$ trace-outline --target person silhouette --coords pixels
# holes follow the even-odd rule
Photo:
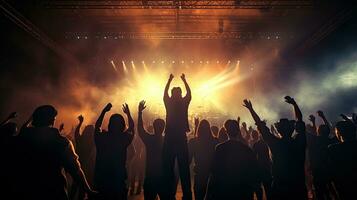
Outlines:
[[[229,138],[227,141],[217,145],[216,148],[212,164],[212,168],[207,189],[206,200],[238,199],[253,200],[254,196],[253,194],[259,183],[257,174],[258,170],[257,161],[253,151],[238,138],[242,138],[238,122],[235,120],[227,120],[224,125]]]
[[[92,186],[93,182],[94,171],[95,161],[95,151],[94,136],[94,132],[95,130],[94,125],[86,125],[81,135],[80,130],[84,120],[84,118],[81,114],[79,117],[78,115],[78,124],[75,129],[74,133],[74,137],[76,152],[78,153],[80,162],[83,170],[86,175],[88,181]],[[81,200],[85,198],[84,193],[84,191],[80,190],[76,184],[73,184],[72,188],[72,192],[69,194],[73,195],[77,192],[78,193],[78,197],[77,198]]]
[[[72,142],[60,135],[59,130],[53,127],[57,115],[57,111],[52,105],[44,105],[35,109],[32,115],[32,127],[23,127],[20,132],[17,139],[18,141],[16,152],[17,161],[15,169],[15,183],[16,199],[36,199],[45,200],[49,199],[60,200],[68,200],[67,191],[66,178],[63,172],[63,168],[70,175],[79,187],[91,196],[95,194],[87,182],[86,177],[82,170],[73,146]]]
[[[211,131],[211,127],[209,122],[204,119],[199,122],[197,133],[197,137],[190,140],[188,144],[189,150],[189,157],[190,163],[194,158],[194,169],[193,167],[194,175],[194,190],[195,200],[203,200],[205,196],[210,172],[216,145],[219,143],[217,138],[214,137]]]
[[[146,165],[145,169],[144,192],[144,200],[155,200],[158,196],[162,199],[163,186],[162,181],[162,156],[163,138],[163,134],[165,126],[165,121],[159,118],[154,120],[153,125],[153,134],[148,132],[144,127],[143,120],[143,110],[146,108],[145,101],[141,101],[138,107],[138,133],[145,146],[146,152]]]
[[[228,137],[226,129],[223,127],[221,127],[218,133],[218,139],[219,143],[222,143],[228,140]]]
[[[1,196],[6,197],[10,197],[12,192],[11,189],[12,176],[11,175],[12,166],[15,158],[14,157],[12,149],[15,147],[16,143],[15,144],[16,138],[15,136],[17,132],[17,124],[13,122],[9,121],[17,117],[17,113],[13,112],[5,119],[0,123],[0,157],[2,158],[2,162],[0,166],[0,179],[2,180],[0,186],[0,190]]]
[[[351,200],[356,198],[355,190],[357,185],[357,148],[356,131],[356,127],[352,121],[348,120],[349,121],[340,121],[336,123],[335,128],[337,137],[340,142],[335,144],[331,144],[328,148],[329,163],[329,167],[332,174],[332,179],[341,200]]]
[[[271,170],[272,164],[270,156],[270,150],[267,144],[261,139],[258,131],[253,129],[251,134],[252,140],[252,149],[256,156],[258,163],[260,179],[265,192],[266,198],[268,200],[272,199],[271,198],[271,191],[272,177]],[[262,187],[259,187],[257,191],[256,190],[257,200],[262,200],[263,198],[263,192]]]
[[[272,199],[277,200],[287,199],[302,200],[307,199],[307,191],[305,183],[305,154],[306,144],[305,125],[302,119],[302,114],[297,104],[293,98],[286,96],[285,101],[293,106],[295,111],[295,116],[297,120],[280,119],[275,125],[282,138],[278,138],[270,132],[270,130],[260,118],[253,108],[252,104],[249,100],[244,100],[244,105],[250,112],[264,140],[269,146],[271,150],[273,159],[272,172],[273,176],[272,195]],[[296,131],[296,135],[292,137],[294,130]]]
[[[108,126],[108,131],[102,131],[101,128],[104,117],[107,112],[111,110],[113,104],[108,103],[102,111],[95,125],[95,134],[94,136],[96,148],[96,154],[95,173],[94,180],[96,189],[100,192],[100,199],[117,200],[126,200],[127,198],[128,188],[126,183],[127,177],[126,161],[127,159],[127,148],[131,143],[135,134],[134,129],[134,122],[131,116],[129,108],[126,103],[122,107],[123,112],[127,115],[129,127],[126,129],[125,121],[122,115],[116,114],[111,115]]]
[[[174,87],[171,91],[171,97],[169,97],[168,91],[174,76],[171,74],[165,87],[163,99],[166,111],[166,121],[165,134],[163,148],[163,168],[165,183],[167,187],[164,199],[171,200],[175,198],[176,189],[174,168],[176,157],[177,159],[183,195],[183,200],[191,200],[192,196],[188,154],[187,137],[186,133],[189,132],[188,114],[188,110],[191,99],[191,91],[184,74],[180,75],[186,89],[186,96],[182,97],[182,92],[180,87]]]
[[[315,189],[316,199],[321,200],[326,200],[331,199],[331,195],[335,194],[330,192],[333,191],[333,187],[331,183],[331,176],[328,167],[328,150],[328,146],[338,142],[336,138],[329,138],[331,126],[327,119],[322,111],[318,111],[317,113],[319,117],[321,117],[325,124],[321,124],[318,128],[316,128],[315,117],[312,115],[310,115],[309,120],[313,123],[307,132],[307,140],[309,156],[310,165],[312,176],[312,182]]]

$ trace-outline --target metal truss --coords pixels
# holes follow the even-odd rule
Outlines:
[[[144,0],[140,1],[134,0],[121,0],[107,1],[103,0],[99,1],[79,0],[73,1],[64,1],[55,0],[51,1],[44,1],[40,2],[47,8],[62,9],[267,9],[271,8],[278,9],[288,9],[309,8],[314,6],[315,1],[311,0],[236,0],[232,1],[222,0],[213,1],[205,0]]]
[[[185,39],[185,40],[190,39],[210,40],[225,39],[231,39],[245,41],[243,40],[263,39],[272,40],[277,40],[281,38],[287,36],[283,33],[264,33],[242,32],[233,31],[231,32],[149,32],[145,33],[141,32],[128,32],[106,33],[100,33],[94,34],[75,32],[66,33],[66,39],[75,39],[79,40],[88,39],[113,40],[134,39],[164,39],[168,40]]]

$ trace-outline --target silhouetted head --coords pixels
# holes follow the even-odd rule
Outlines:
[[[208,120],[202,119],[204,120],[201,120],[198,127],[197,134],[198,138],[203,139],[208,139],[213,137],[212,135],[211,128],[210,124]]]
[[[258,141],[259,139],[259,132],[257,130],[253,130],[252,133],[252,137],[253,141]]]
[[[340,121],[338,122],[337,122],[335,127],[336,129],[336,133],[338,137],[342,142],[346,141],[355,140],[356,138],[356,127],[352,122],[348,121]]]
[[[83,131],[83,136],[90,136],[94,134],[95,129],[94,125],[89,125],[85,126],[85,127]]]
[[[81,137],[83,142],[85,142],[85,145],[89,148],[93,147],[94,143],[94,138],[93,138],[95,130],[95,129],[94,125],[87,125],[86,127],[85,125],[84,131],[83,129],[82,135]]]
[[[149,125],[148,124],[147,129],[150,133],[154,132],[154,128],[153,125]]]
[[[162,135],[163,131],[164,133],[165,125],[165,121],[163,119],[159,118],[157,119],[155,119],[153,123],[154,134],[157,135]]]
[[[228,136],[231,138],[236,138],[237,136],[241,137],[241,135],[239,125],[237,121],[235,120],[227,120],[224,125],[224,126],[227,131]]]
[[[0,136],[7,136],[5,137],[15,136],[17,132],[17,124],[13,122],[9,122],[7,123],[2,126],[1,127],[0,132],[2,135]]]
[[[330,133],[330,129],[328,125],[323,124],[319,126],[318,129],[318,134],[319,136],[323,136],[328,137]]]
[[[111,115],[108,126],[108,131],[112,133],[116,132],[120,133],[124,132],[125,128],[126,124],[125,126],[125,121],[122,115],[118,114],[115,114]]]
[[[219,141],[222,141],[220,142],[225,141],[229,138],[228,137],[227,132],[225,128],[223,127],[219,130],[218,137]]]
[[[49,105],[42,105],[44,106],[37,107],[33,113],[32,116],[32,125],[35,127],[40,127],[53,126],[57,115],[57,111],[53,106]]]
[[[218,137],[219,128],[216,126],[211,126],[211,131],[214,137]]]
[[[175,99],[179,99],[182,98],[182,91],[180,87],[173,87],[171,91],[171,97]]]
[[[275,124],[275,126],[278,132],[284,138],[292,137],[291,136],[295,129],[295,122],[294,120],[290,120],[283,118],[285,119],[280,119],[280,121]]]

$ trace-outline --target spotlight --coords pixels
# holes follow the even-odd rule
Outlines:
[[[181,63],[184,64],[184,61],[182,59]]]
[[[175,62],[176,61],[172,61],[173,65]]]
[[[88,37],[86,36],[83,38],[88,39]]]
[[[164,61],[161,61],[162,64],[164,64]]]
[[[153,61],[151,62],[154,64],[157,62]]]
[[[144,64],[144,61],[141,62]]]
[[[207,64],[209,64],[209,61],[206,61]]]
[[[217,59],[216,63],[219,64],[219,61]]]
[[[106,35],[105,37],[104,35],[104,39],[107,39]]]
[[[230,59],[228,62],[229,63],[231,63]]]
[[[132,59],[131,63],[134,63]]]
[[[191,59],[191,63],[194,63],[193,59],[192,61]]]
[[[200,61],[200,64],[204,63],[202,62],[204,61]]]
[[[80,39],[80,36],[77,36],[77,39]]]

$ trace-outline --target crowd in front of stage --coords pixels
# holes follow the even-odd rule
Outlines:
[[[169,88],[174,76],[170,75],[164,90],[163,99],[166,111],[166,119],[155,119],[150,126],[144,119],[146,101],[138,102],[138,118],[135,125],[128,104],[122,104],[122,109],[127,118],[127,123],[121,114],[111,114],[106,131],[101,127],[107,112],[111,110],[112,104],[108,103],[100,113],[95,125],[88,125],[83,128],[84,116],[78,116],[78,124],[71,139],[62,134],[63,125],[58,129],[53,127],[56,119],[57,111],[52,105],[43,105],[36,108],[30,118],[19,128],[11,120],[17,116],[14,112],[0,124],[1,160],[0,168],[1,188],[1,199],[68,200],[66,199],[127,200],[129,195],[140,194],[142,185],[145,200],[175,200],[178,182],[182,183],[182,200],[263,200],[306,200],[310,198],[321,200],[356,200],[357,176],[357,142],[356,135],[357,117],[355,113],[351,118],[341,114],[341,121],[331,124],[322,111],[317,111],[317,116],[323,120],[323,124],[317,126],[314,115],[308,117],[309,124],[304,122],[303,115],[295,99],[287,95],[284,101],[293,108],[295,114],[293,119],[281,119],[270,127],[255,110],[251,100],[244,100],[243,105],[253,118],[256,128],[248,127],[245,122],[240,123],[240,119],[227,119],[221,127],[212,126],[208,120],[196,118],[194,124],[194,130],[189,130],[188,111],[191,98],[191,90],[183,73],[181,77],[187,92],[184,97],[180,87],[173,87],[169,96]],[[188,133],[192,133],[193,137],[188,138]]]

